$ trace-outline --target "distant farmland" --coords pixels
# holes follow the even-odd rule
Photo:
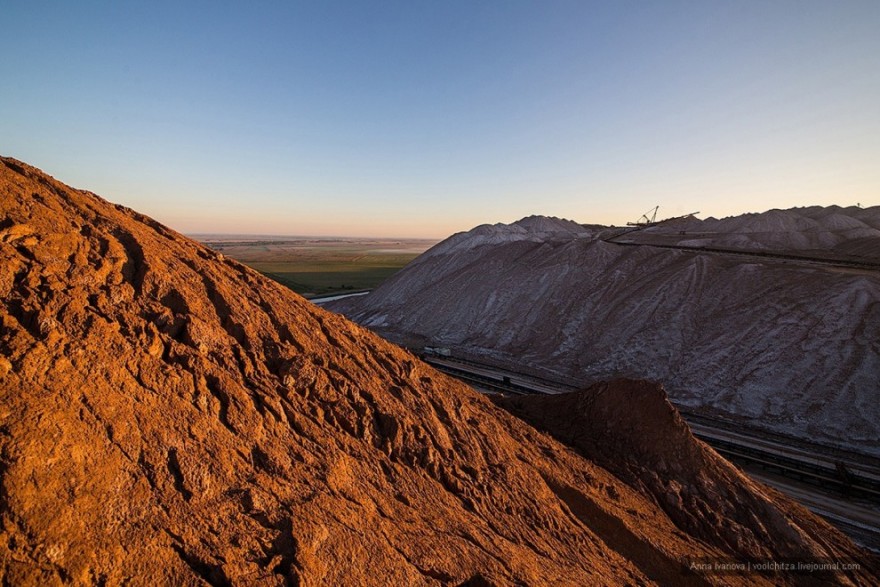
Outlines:
[[[247,265],[306,297],[371,289],[383,282],[420,254],[435,244],[436,240],[410,239],[359,239],[258,237],[254,238],[210,235],[198,238],[207,246]]]

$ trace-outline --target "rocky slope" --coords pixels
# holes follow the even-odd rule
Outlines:
[[[354,324],[322,310],[255,273],[134,212],[67,186],[20,162],[0,159],[0,533],[0,580],[5,585],[461,585],[778,584],[826,580],[842,584],[871,584],[879,578],[874,563],[829,525],[766,488],[751,483],[686,433],[671,411],[653,425],[650,439],[638,440],[644,419],[631,420],[629,411],[604,414],[612,433],[604,442],[597,424],[584,422],[600,452],[569,438],[574,450]],[[828,576],[684,574],[682,567],[695,558],[738,556],[856,557],[862,571]],[[666,487],[686,502],[691,486],[715,518],[703,513],[691,524],[663,495]],[[662,468],[651,448],[657,437],[675,438],[676,457],[689,465]],[[624,450],[642,446],[621,470],[605,458],[624,430],[631,430]],[[645,398],[645,410],[670,410],[657,390],[616,383]],[[754,517],[729,515],[741,501],[757,508]],[[710,476],[710,493],[699,480],[705,462]],[[549,415],[539,425],[556,435],[551,419]]]
[[[402,344],[446,347],[465,357],[581,382],[626,376],[663,381],[674,403],[713,415],[880,456],[880,207],[868,208],[807,208],[716,220],[687,219],[635,231],[583,226],[556,219],[528,219],[508,225],[481,226],[438,244],[369,295],[326,305]],[[790,256],[832,258],[877,264],[871,268],[802,262]],[[700,246],[761,254],[755,255],[693,249]],[[787,256],[778,258],[763,256],[768,252]]]

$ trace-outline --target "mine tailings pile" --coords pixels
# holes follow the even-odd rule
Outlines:
[[[634,230],[580,224],[559,218],[531,217],[509,224],[485,225],[452,236],[421,255],[367,296],[331,302],[326,305],[395,342],[415,348],[444,348],[457,357],[508,370],[581,385],[620,376],[663,382],[674,404],[707,417],[880,458],[880,235],[880,208],[828,207],[777,210],[719,220],[687,218]]]
[[[767,487],[752,482],[692,436],[657,385],[623,379],[550,400],[539,398],[496,404],[352,322],[321,309],[258,274],[137,213],[61,183],[23,162],[2,158],[0,166],[0,576],[9,585],[537,585],[875,584],[880,578],[871,559],[831,526]],[[690,561],[786,558],[858,560],[860,570],[812,576],[780,573],[723,574],[689,569]]]

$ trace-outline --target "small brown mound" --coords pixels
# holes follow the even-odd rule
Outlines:
[[[755,483],[704,443],[696,439],[659,384],[640,380],[620,379],[596,384],[585,390],[561,395],[497,398],[496,403],[575,450],[584,457],[610,471],[631,487],[652,497],[680,529],[714,546],[743,558],[827,557],[832,543],[839,539],[838,534],[811,514],[768,487]]]

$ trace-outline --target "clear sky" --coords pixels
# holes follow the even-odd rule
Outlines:
[[[556,215],[587,223],[625,223],[659,203],[661,217],[700,210],[703,217],[813,204],[880,205],[880,1],[819,0],[563,1],[237,2],[33,1],[4,3],[0,21],[0,153],[22,159],[69,183],[139,210],[182,232],[439,237],[483,223],[508,222],[530,214]]]

